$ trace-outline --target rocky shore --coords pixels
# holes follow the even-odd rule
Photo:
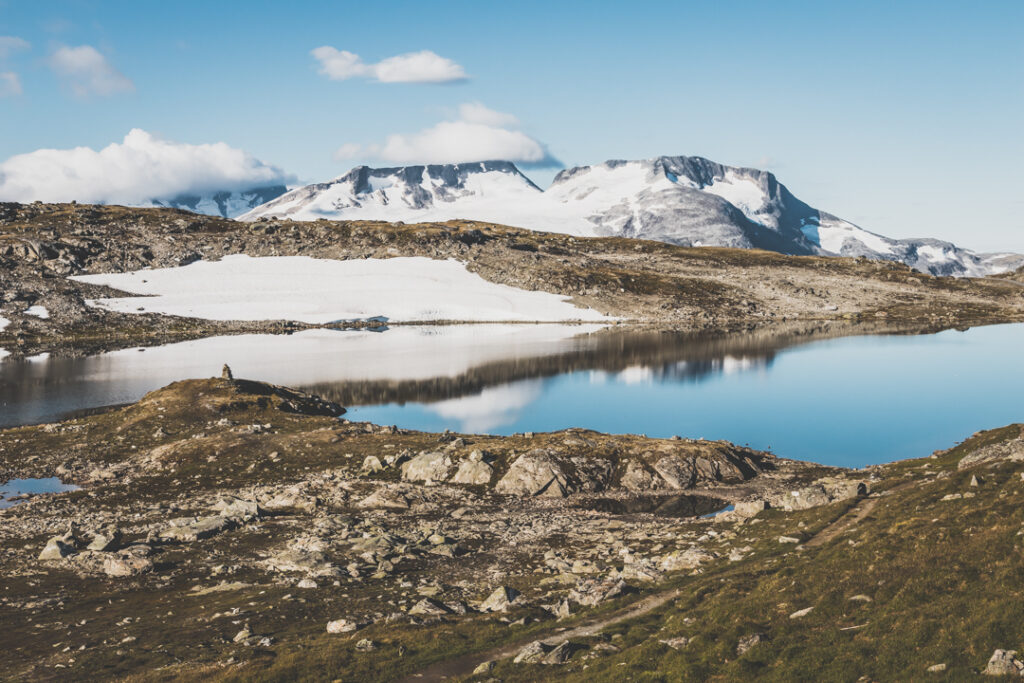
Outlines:
[[[922,459],[851,471],[792,461],[722,442],[603,434],[579,429],[505,437],[423,433],[345,420],[343,406],[290,389],[229,377],[176,382],[130,406],[66,422],[0,431],[0,480],[55,477],[80,489],[53,495],[21,496],[0,513],[0,564],[5,588],[0,605],[5,630],[4,671],[20,679],[99,678],[257,680],[261,679],[434,680],[450,675],[513,680],[613,678],[658,670],[734,678],[760,671],[778,677],[809,675],[811,653],[826,647],[868,678],[894,672],[925,673],[921,664],[984,668],[993,648],[1005,651],[995,666],[1012,666],[1019,639],[1007,582],[1016,581],[1024,483],[1024,443],[1018,426],[976,436],[953,450]],[[916,653],[892,651],[910,631],[956,603],[965,620],[938,626],[945,635]],[[940,578],[926,562],[951,546],[963,548]],[[957,594],[947,587],[970,575],[974,584]],[[860,658],[867,647],[879,647],[877,664]]]

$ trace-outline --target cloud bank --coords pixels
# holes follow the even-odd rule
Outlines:
[[[162,140],[141,129],[132,129],[121,143],[113,143],[98,151],[88,147],[61,150],[43,149],[9,158],[0,164],[0,201],[30,202],[35,201],[147,205],[156,199],[167,200],[183,195],[201,195],[219,191],[238,191],[286,183],[292,180],[284,172],[224,143],[191,145]]]
[[[319,72],[332,80],[347,80],[353,78],[363,78],[385,83],[448,83],[466,80],[467,76],[462,66],[429,50],[403,54],[388,58],[376,63],[366,63],[356,54],[329,46],[321,46],[311,51],[311,55],[320,63]]]
[[[461,104],[457,119],[442,122],[414,134],[391,134],[380,144],[345,143],[336,151],[335,158],[339,160],[358,158],[372,159],[401,165],[459,163],[489,160],[504,160],[516,162],[528,167],[550,167],[562,165],[548,151],[544,144],[517,129],[519,121],[512,115],[492,110],[477,102]]]
[[[49,66],[76,95],[82,97],[93,95],[105,96],[134,90],[134,83],[114,67],[105,56],[91,46],[84,45],[76,47],[62,46],[55,50],[48,60]]]

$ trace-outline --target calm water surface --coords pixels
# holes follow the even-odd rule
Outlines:
[[[1003,325],[917,336],[861,336],[809,341],[803,337],[738,336],[714,339],[667,333],[624,333],[587,326],[476,326],[458,327],[403,327],[374,332],[307,331],[288,336],[252,335],[214,338],[147,349],[129,349],[81,359],[0,360],[0,426],[52,420],[77,410],[137,400],[144,393],[178,379],[219,375],[221,363],[229,363],[237,376],[301,387],[349,405],[348,418],[419,429],[505,434],[579,426],[610,432],[725,439],[795,458],[851,467],[924,455],[957,442],[977,430],[1024,420],[1024,360],[1024,325]]]

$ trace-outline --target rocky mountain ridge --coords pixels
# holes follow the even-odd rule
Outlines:
[[[901,262],[933,275],[986,276],[1024,266],[1024,255],[976,253],[936,239],[889,239],[799,201],[770,171],[724,165],[700,157],[664,156],[643,160],[612,160],[599,165],[576,167],[559,172],[549,188],[542,191],[509,161],[385,168],[358,167],[331,181],[305,186],[284,194],[240,216],[240,220],[251,221],[266,217],[300,220],[353,219],[413,222],[467,219],[580,236],[617,236],[656,240],[684,246],[717,246],[766,249],[786,254],[840,255]]]

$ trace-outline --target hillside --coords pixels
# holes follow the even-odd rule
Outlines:
[[[782,323],[868,320],[929,330],[1024,319],[1024,293],[1014,282],[931,277],[898,263],[814,256],[788,256],[760,250],[685,248],[660,242],[619,238],[580,238],[463,221],[415,225],[343,221],[298,222],[270,220],[244,223],[167,209],[137,209],[75,205],[0,205],[0,316],[7,322],[0,330],[0,348],[26,354],[75,346],[80,351],[240,331],[298,329],[308,323],[260,318],[232,320],[169,316],[146,312],[143,299],[128,312],[105,310],[86,301],[126,295],[111,289],[70,279],[78,276],[208,264],[231,254],[258,257],[298,256],[319,260],[389,259],[401,256],[454,261],[480,281],[530,293],[542,292],[562,297],[574,307],[617,318],[619,323],[643,324],[688,331],[721,331],[767,327]],[[379,324],[378,315],[399,322],[402,318],[384,306],[369,319],[344,321],[343,325]],[[258,283],[270,301],[276,284],[290,292],[289,279],[261,278]]]
[[[131,406],[59,424],[0,430],[0,468],[4,479],[56,476],[83,489],[57,495],[22,495],[1,513],[0,558],[6,585],[0,608],[5,627],[4,671],[25,681],[78,673],[143,680],[365,680],[438,680],[445,676],[532,680],[903,680],[924,678],[931,666],[958,678],[986,668],[994,651],[1021,649],[1021,529],[1024,524],[1024,433],[1020,424],[986,432],[930,457],[850,471],[791,461],[721,442],[606,435],[584,430],[502,437],[423,433],[335,420],[342,407],[289,389],[244,380],[212,379],[173,383]]]

